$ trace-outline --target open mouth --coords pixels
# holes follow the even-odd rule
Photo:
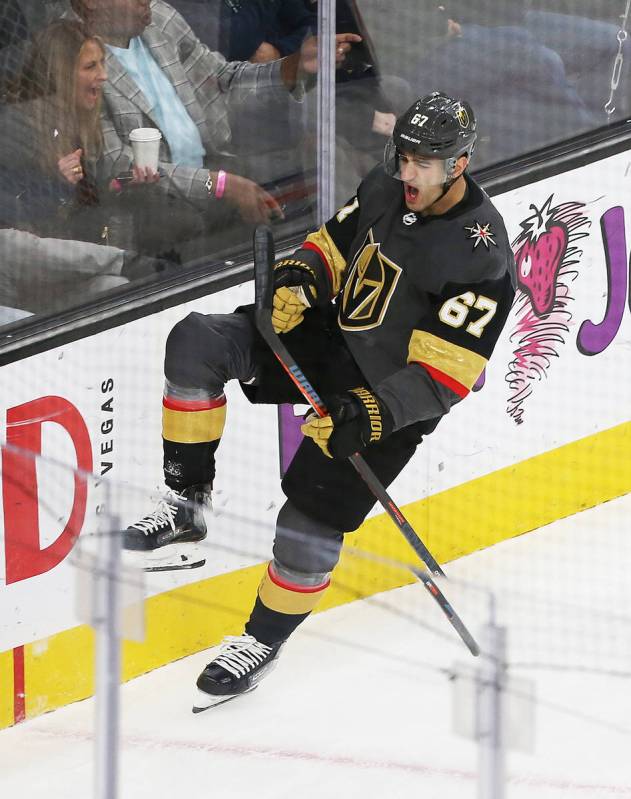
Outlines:
[[[419,195],[419,190],[408,183],[404,184],[405,198],[406,202],[415,202]]]

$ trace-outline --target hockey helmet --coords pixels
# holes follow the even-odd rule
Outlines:
[[[473,151],[477,137],[475,116],[471,107],[467,102],[452,98],[444,93],[436,91],[415,102],[403,115],[398,118],[384,151],[384,163],[387,174],[400,179],[399,154],[404,152],[423,157],[444,159],[446,163],[446,176],[450,176],[459,157],[466,154],[470,157]]]

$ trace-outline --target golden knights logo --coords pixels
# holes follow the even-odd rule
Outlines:
[[[462,105],[458,104],[456,114],[459,123],[462,128],[467,128],[470,123],[470,119],[467,110]]]
[[[382,322],[401,273],[402,269],[380,252],[380,243],[375,243],[371,229],[351,266],[343,294],[339,320],[340,328],[347,330],[367,330],[379,326]]]

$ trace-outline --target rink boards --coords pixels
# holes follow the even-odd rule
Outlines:
[[[631,491],[631,366],[631,301],[629,275],[628,155],[619,154],[493,198],[505,219],[521,271],[520,290],[503,335],[490,362],[483,384],[443,420],[390,490],[435,557],[444,563]],[[0,369],[1,433],[9,444],[42,454],[36,467],[14,450],[3,454],[0,522],[0,728],[92,694],[94,637],[86,623],[75,534],[88,545],[113,511],[126,525],[152,507],[148,494],[159,483],[161,462],[160,415],[164,342],[171,327],[189,311],[224,313],[253,298],[250,282],[10,364]],[[280,431],[275,408],[249,406],[235,385],[228,390],[228,426],[219,452],[213,523],[204,569],[172,575],[151,575],[146,582],[146,639],[142,642],[125,641],[123,675],[126,679],[218,642],[224,634],[238,632],[248,611],[270,549],[275,515],[283,499],[279,484],[279,448],[290,456],[296,423],[286,414]],[[336,571],[336,579],[320,610],[403,584],[408,579],[401,570],[348,553]],[[394,561],[415,562],[410,549],[378,506],[359,531],[347,538],[347,544]],[[73,475],[49,460],[77,465],[98,478],[76,482]],[[9,476],[20,473],[22,489]]]

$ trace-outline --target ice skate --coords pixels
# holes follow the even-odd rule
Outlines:
[[[207,530],[203,512],[205,506],[210,508],[210,487],[205,485],[194,485],[181,492],[170,490],[158,503],[154,511],[126,529],[123,534],[124,560],[129,565],[134,565],[147,571],[165,571],[198,568],[205,564],[205,556],[200,543],[206,538]]]
[[[197,692],[192,710],[197,713],[241,696],[254,690],[262,678],[268,674],[275,666],[282,644],[265,645],[250,635],[244,634],[240,636],[228,636],[223,641],[219,653],[205,668],[197,680]]]

